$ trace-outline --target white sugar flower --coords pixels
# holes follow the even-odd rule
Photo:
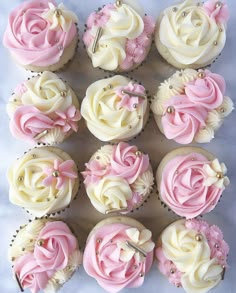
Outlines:
[[[209,164],[204,165],[204,169],[208,176],[204,183],[205,186],[210,186],[214,184],[217,188],[222,188],[225,186],[229,185],[230,182],[228,177],[227,176],[223,176],[227,173],[227,169],[224,163],[219,163],[218,159],[215,159]]]
[[[128,241],[131,245],[138,248],[137,250],[134,248],[128,245],[127,242],[122,242],[118,243],[118,247],[122,249],[120,256],[120,260],[126,262],[130,261],[134,256],[138,262],[143,262],[145,258],[145,257],[140,251],[139,253],[138,249],[146,253],[151,252],[154,248],[155,244],[152,242],[151,238],[152,234],[150,230],[145,229],[140,232],[137,228],[131,228],[126,230],[126,234],[127,234],[130,240],[131,241]]]
[[[49,5],[49,9],[48,11],[43,13],[42,16],[44,18],[50,22],[52,23],[50,27],[50,29],[56,29],[57,27],[61,27],[65,32],[69,31],[73,22],[78,22],[78,19],[76,15],[71,11],[66,8],[62,3],[57,6],[59,7],[57,7],[53,4],[50,2],[47,4]]]

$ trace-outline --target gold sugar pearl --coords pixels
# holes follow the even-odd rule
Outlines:
[[[214,46],[217,46],[218,44],[217,40],[216,42],[215,40],[213,43]]]
[[[173,89],[173,86],[171,85],[170,84],[169,89]]]
[[[101,243],[102,241],[102,239],[100,238],[96,240],[97,243]]]
[[[18,179],[19,183],[20,182],[24,181],[24,177],[23,176],[19,176]]]
[[[100,160],[100,156],[96,156],[96,160]]]
[[[224,108],[220,108],[220,112],[223,113],[225,112],[225,109]]]
[[[201,234],[196,234],[195,239],[196,241],[201,242],[203,238]]]
[[[175,110],[173,106],[168,106],[167,111],[167,113],[171,114],[174,113]]]
[[[197,76],[202,79],[205,78],[206,74],[202,71],[198,73]]]
[[[43,246],[45,242],[44,241],[43,239],[39,239],[37,242],[38,247],[39,246]]]
[[[222,179],[224,176],[225,175],[221,172],[217,172],[216,176],[218,179]]]
[[[122,1],[120,0],[116,0],[115,3],[115,4],[117,7],[121,7],[122,5]]]
[[[52,176],[56,177],[56,178],[60,176],[60,174],[58,170],[54,170],[56,171],[53,171]]]
[[[174,269],[170,269],[170,273],[173,274],[175,273],[175,270]]]
[[[139,275],[140,277],[144,277],[144,273],[140,273]]]
[[[185,11],[182,12],[182,17],[186,17],[187,16],[187,12]]]
[[[31,157],[33,159],[37,158],[36,157],[36,154],[32,154]]]
[[[55,12],[56,17],[60,17],[62,15],[62,11],[59,9],[55,9],[54,14]]]
[[[66,97],[67,95],[67,91],[61,91],[60,94],[62,97]]]
[[[219,32],[223,32],[223,29],[221,28],[219,28]]]
[[[113,87],[113,85],[112,84],[108,84],[107,88],[110,89],[114,88]]]
[[[215,7],[217,8],[222,7],[223,3],[222,5],[222,2],[218,1],[217,3],[216,1]]]
[[[214,247],[217,249],[219,249],[219,244],[217,243],[215,243]]]
[[[173,7],[172,11],[175,12],[179,11],[178,10],[178,8],[177,7]]]
[[[140,151],[136,151],[135,154],[137,156],[141,156],[142,154],[142,152]]]

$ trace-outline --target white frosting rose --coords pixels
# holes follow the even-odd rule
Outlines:
[[[60,188],[56,187],[58,182],[54,181],[50,184],[45,185],[44,181],[48,176],[45,170],[54,168],[55,159],[61,162],[71,160],[70,156],[58,148],[50,147],[33,149],[12,164],[8,171],[8,180],[10,185],[9,196],[11,202],[24,208],[37,217],[41,217],[46,214],[56,212],[68,206],[77,193],[79,183],[78,178],[71,178],[67,177],[63,178],[63,186]],[[72,172],[76,172],[76,165],[74,164]]]
[[[133,111],[129,111],[127,108],[119,106],[120,98],[116,93],[117,89],[123,86],[127,86],[130,81],[129,79],[122,76],[116,75],[114,77],[97,81],[88,87],[86,94],[81,106],[81,113],[87,123],[87,126],[92,133],[99,139],[103,141],[120,140],[126,140],[138,134],[144,126],[144,118],[147,108],[147,99],[144,99],[142,103]],[[112,88],[109,88],[108,85],[112,85]]]
[[[181,279],[181,283],[183,287],[187,293],[205,293],[207,292],[214,287],[221,281],[222,277],[222,273],[223,269],[221,265],[218,264],[216,259],[214,258],[210,260],[203,260],[197,263],[188,274],[183,274]]]
[[[127,207],[127,201],[132,198],[132,191],[129,185],[126,180],[120,177],[105,177],[99,181],[96,185],[92,184],[88,186],[86,190],[89,198],[90,198],[91,202],[94,206],[99,212],[104,213],[110,209],[119,209]]]
[[[201,5],[196,4],[200,1],[191,0],[187,0],[182,3],[175,5],[166,9],[161,17],[159,28],[156,32],[156,44],[159,51],[167,61],[177,67],[193,67],[197,68],[211,63],[220,53],[225,45],[226,37],[225,25],[217,23],[214,18],[209,17],[204,9]]]
[[[195,239],[197,232],[193,230],[186,229],[185,224],[185,220],[181,220],[176,222],[175,222],[166,228],[162,234],[161,237],[163,251],[166,258],[172,261],[176,266],[179,271],[187,273],[191,272],[195,266],[199,264],[201,261],[210,259],[210,255],[211,253],[210,248],[204,235],[202,235],[202,241],[198,241]]]

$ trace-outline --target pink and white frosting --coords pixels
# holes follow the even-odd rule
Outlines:
[[[10,187],[9,192],[9,198],[12,203],[24,208],[36,217],[40,217],[60,211],[66,208],[76,196],[79,186],[79,182],[76,164],[67,153],[58,148],[52,147],[40,147],[27,152],[20,158],[13,163],[10,167],[7,174]]]
[[[23,289],[29,288],[32,293],[36,293],[42,290],[45,292],[55,292],[67,281],[82,262],[82,255],[79,250],[78,246],[78,242],[76,238],[65,223],[60,221],[35,220],[20,230],[15,239],[9,251],[9,255],[13,263],[13,272],[16,276],[20,284]]]
[[[161,200],[172,210],[177,214],[188,219],[207,213],[214,209],[218,202],[225,188],[229,183],[229,179],[226,175],[227,170],[224,164],[220,164],[217,158],[211,161],[203,155],[197,152],[193,152],[186,155],[177,156],[169,160],[162,171],[161,178],[159,185],[159,189]]]
[[[95,153],[86,165],[86,170],[81,174],[83,175],[87,193],[91,202],[97,210],[103,213],[113,209],[118,212],[121,210],[126,209],[125,213],[126,213],[138,206],[144,201],[151,191],[153,183],[153,175],[148,155],[141,153],[136,146],[132,146],[127,143],[122,142],[117,145],[112,146],[110,145],[103,146],[100,150]]]
[[[152,17],[144,15],[143,11],[135,1],[122,1],[121,5],[111,4],[106,5],[99,11],[91,13],[86,22],[86,31],[83,37],[83,40],[87,49],[88,53],[92,60],[94,67],[100,67],[106,70],[117,71],[128,71],[142,63],[148,54],[152,41],[152,37],[155,27],[155,23]],[[99,27],[102,28],[102,34],[98,42],[95,52],[92,51],[93,44],[96,36],[96,32]],[[108,56],[114,59],[113,60],[109,60]]]
[[[74,93],[58,76],[53,73],[45,71],[41,76],[35,77],[18,85],[7,106],[7,110],[10,117],[10,129],[14,137],[21,139],[30,143],[39,143],[41,142],[51,144],[61,143],[62,141],[72,133],[78,131],[78,122],[81,117],[79,110],[79,104]]]
[[[229,251],[229,247],[223,238],[223,233],[216,225],[209,225],[206,221],[195,219],[191,220],[182,220],[175,222],[166,228],[162,233],[155,251],[155,256],[158,263],[158,267],[162,274],[168,278],[169,282],[178,287],[183,287],[187,293],[193,292],[200,293],[207,292],[218,284],[223,278],[225,271],[228,267],[227,262],[227,258]]]
[[[125,224],[114,223],[102,226],[95,231],[91,233],[87,241],[84,253],[83,264],[85,270],[91,277],[95,278],[99,285],[107,291],[113,293],[115,293],[125,288],[137,288],[143,284],[145,275],[150,269],[152,264],[154,244],[151,239],[152,233],[146,229],[141,230]],[[128,241],[145,251],[146,257],[128,246],[127,246],[126,241]]]
[[[75,24],[78,20],[76,16],[73,12],[66,9],[63,4],[57,6],[55,0],[42,0],[38,1],[34,0],[24,2],[16,8],[10,13],[8,24],[3,39],[4,46],[8,48],[16,60],[23,65],[31,65],[43,67],[55,64],[59,61],[65,49],[71,44],[77,33],[76,25]]]
[[[186,69],[184,70],[178,71],[160,86],[151,107],[154,113],[156,122],[161,130],[168,139],[173,139],[177,142],[183,144],[188,144],[194,141],[201,143],[209,142],[214,137],[214,133],[221,125],[225,117],[230,114],[233,109],[233,104],[230,98],[225,96],[225,89],[226,87],[224,78],[218,74],[213,73],[208,70],[202,70],[198,71],[191,69]]]

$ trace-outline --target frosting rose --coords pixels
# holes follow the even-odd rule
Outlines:
[[[226,3],[216,0],[208,0],[203,4],[203,8],[208,15],[213,19],[215,19],[216,22],[222,24],[220,23],[226,24],[229,19],[229,9]]]
[[[51,29],[52,23],[43,17],[44,13],[50,9],[49,4],[56,5],[54,1],[42,0],[40,2],[32,0],[33,1],[26,1],[12,11],[9,17],[8,25],[4,35],[3,43],[10,51],[17,61],[23,65],[48,66],[57,63],[64,51],[64,48],[68,47],[76,35],[76,25],[72,24],[69,30],[66,33],[60,26],[55,29]]]
[[[120,103],[121,97],[117,96],[116,92],[120,87],[129,85],[130,79],[117,75],[114,77],[97,81],[88,87],[86,94],[81,106],[81,113],[85,120],[90,131],[99,139],[103,141],[120,140],[128,139],[138,134],[142,129],[144,125],[144,118],[147,108],[147,98],[136,108],[136,111],[130,111],[123,107],[119,107]],[[108,86],[111,85],[111,88]]]
[[[54,128],[53,127],[53,120],[39,111],[36,107],[32,106],[20,106],[15,112],[10,122],[10,128],[12,135],[26,141],[30,142],[34,142],[35,140],[35,136],[46,130]]]
[[[89,198],[96,209],[102,213],[104,213],[108,210],[115,209],[119,210],[123,208],[127,208],[127,201],[132,198],[132,191],[129,185],[126,180],[120,177],[114,177],[109,176],[103,178],[95,185],[88,185],[86,190]]]
[[[100,228],[93,233],[87,241],[85,250],[83,263],[85,270],[88,274],[96,279],[100,286],[109,292],[117,292],[124,288],[128,287],[129,288],[141,286],[144,280],[144,276],[150,269],[152,264],[154,243],[151,242],[151,232],[147,230],[144,230],[140,232],[136,229],[124,224],[110,224]],[[134,239],[133,237],[139,237],[135,239],[136,245],[143,245],[143,249],[147,252],[146,258],[140,259],[136,253],[126,245],[124,246],[126,241],[131,241],[130,235]],[[132,232],[135,230],[135,234],[128,232]]]
[[[24,208],[37,217],[41,217],[47,214],[56,212],[68,206],[77,193],[79,183],[76,171],[76,164],[72,165],[69,173],[68,168],[61,170],[67,173],[58,174],[58,169],[54,175],[56,180],[52,180],[51,184],[44,184],[45,180],[48,176],[44,169],[50,169],[54,170],[54,162],[58,160],[60,162],[71,160],[70,156],[58,148],[52,147],[42,147],[40,148],[31,150],[12,164],[8,171],[8,179],[10,187],[9,196],[11,202]],[[57,188],[58,179],[63,185],[63,188]],[[63,182],[60,181],[62,179],[61,175],[63,175]]]
[[[174,139],[177,143],[187,144],[193,141],[196,134],[200,129],[200,128],[205,126],[205,121],[207,117],[207,110],[201,106],[197,106],[190,101],[189,101],[188,97],[184,95],[176,96],[169,99],[165,104],[166,112],[163,116],[161,122],[162,120],[162,125],[165,136],[169,139]]]
[[[218,108],[223,102],[224,95],[225,91],[225,81],[223,77],[217,74],[212,73],[208,70],[207,70],[200,72],[202,73],[204,77],[202,78],[198,78],[195,80],[185,85],[185,93],[189,100],[196,104],[196,105],[200,105],[210,110]]]
[[[197,5],[197,1],[193,0],[185,0],[184,2],[168,8],[164,11],[160,21],[159,28],[156,33],[156,44],[159,51],[168,61],[178,67],[196,67],[197,68],[210,64],[220,53],[225,45],[226,37],[226,31],[225,22],[219,25],[216,21],[214,17],[209,17],[205,8],[200,5]],[[169,54],[168,58],[166,54]],[[180,64],[179,66],[176,61]]]
[[[117,175],[127,180],[129,184],[132,184],[139,177],[141,173],[143,173],[148,169],[149,165],[149,159],[148,155],[140,154],[142,153],[137,153],[138,151],[137,147],[133,146],[128,145],[130,144],[124,143],[119,143],[114,149],[113,154],[111,160],[111,166],[112,170],[114,170]]]
[[[39,266],[34,257],[32,253],[28,253],[17,259],[15,263],[14,264],[13,269],[14,273],[16,273],[19,279],[20,283],[23,288],[24,289],[28,288],[30,289],[32,293],[36,293],[41,290],[43,290],[46,286],[50,277],[52,276],[53,272],[54,271],[45,271],[45,269]]]
[[[40,232],[38,236],[38,241],[42,241],[43,245],[36,245],[34,251],[34,256],[38,264],[46,271],[51,270],[55,270],[57,271],[63,269],[67,266],[68,262],[69,255],[70,255],[76,250],[77,246],[77,241],[75,237],[71,232],[67,225],[65,223],[58,221],[53,221],[55,222],[46,223],[44,227]]]
[[[163,201],[178,215],[188,218],[192,218],[211,211],[217,204],[224,189],[224,186],[218,187],[214,185],[208,185],[204,184],[209,177],[204,167],[209,165],[209,160],[204,156],[199,153],[192,153],[190,154],[176,157],[170,160],[165,166],[163,170],[160,186],[160,194]]]

